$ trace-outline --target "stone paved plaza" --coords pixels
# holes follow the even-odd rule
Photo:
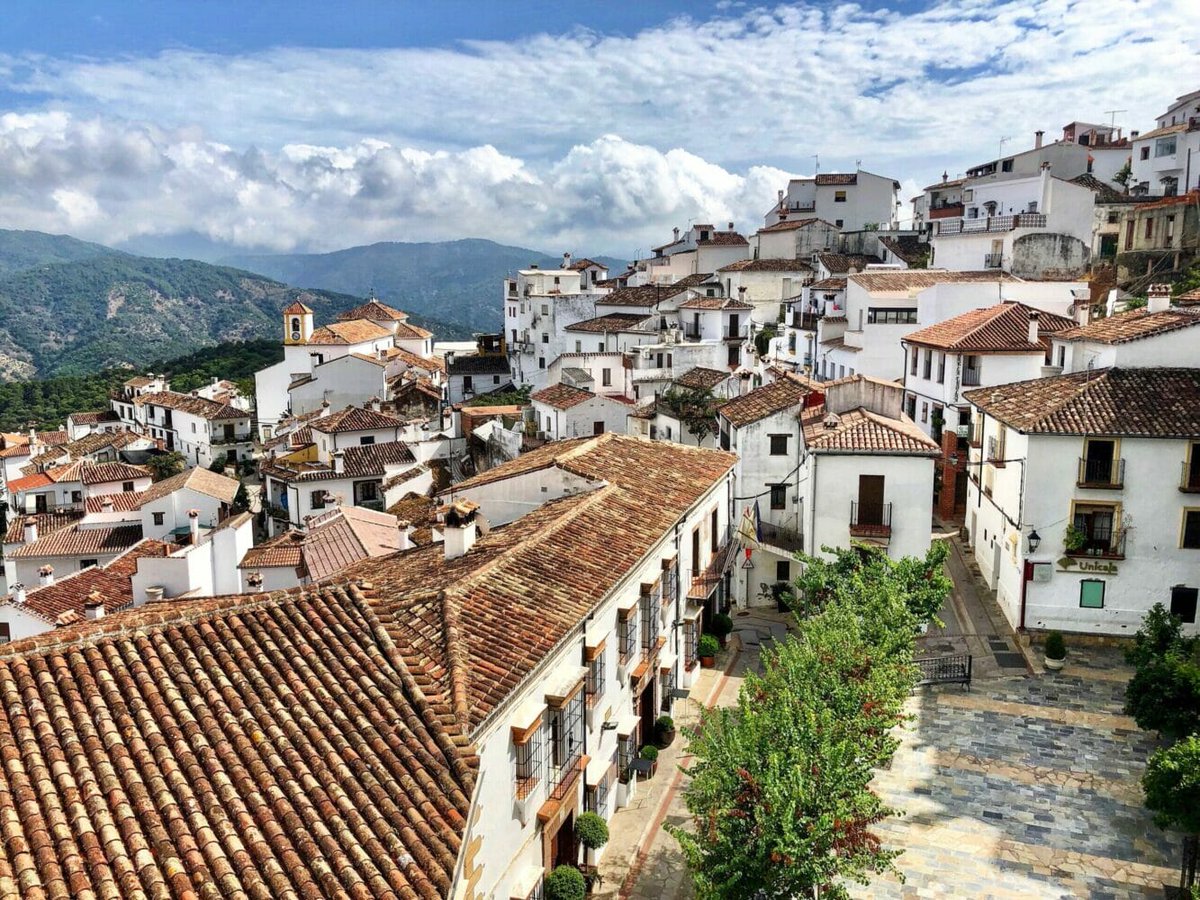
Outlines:
[[[1139,780],[1154,740],[1121,713],[1124,686],[1130,674],[1115,651],[1076,650],[1062,673],[977,682],[970,693],[956,687],[920,690],[910,703],[914,718],[891,768],[877,777],[876,787],[907,814],[878,829],[885,841],[906,851],[897,862],[908,882],[886,879],[854,892],[862,898],[1125,898],[1162,896],[1161,885],[1178,879],[1179,839],[1156,828],[1142,805]]]

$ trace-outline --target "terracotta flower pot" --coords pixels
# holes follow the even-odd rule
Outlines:
[[[713,668],[715,664],[715,657],[709,656],[710,657],[701,656],[700,659],[701,666],[704,668]]]

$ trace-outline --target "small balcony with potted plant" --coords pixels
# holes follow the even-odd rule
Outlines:
[[[1064,537],[1064,552],[1066,556],[1076,558],[1096,558],[1112,560],[1124,559],[1126,535],[1124,529],[1115,526],[1113,513],[1109,512],[1081,511],[1077,509],[1074,522],[1067,526]]]

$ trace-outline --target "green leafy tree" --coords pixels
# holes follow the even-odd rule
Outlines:
[[[1185,836],[1180,888],[1192,888],[1195,883],[1197,854],[1200,832],[1200,737],[1192,735],[1169,747],[1156,750],[1149,759],[1142,781],[1146,805],[1154,814],[1154,821],[1161,828],[1182,831]]]
[[[232,505],[233,510],[238,513],[250,511],[250,500],[248,492],[244,482],[239,479],[239,485],[234,497]]]
[[[170,451],[165,453],[150,455],[144,464],[151,472],[152,480],[156,482],[164,480],[180,473],[184,470],[186,461],[182,454],[176,451]]]
[[[1143,729],[1157,731],[1170,738],[1181,738],[1200,729],[1200,664],[1197,639],[1182,635],[1180,620],[1159,603],[1149,610],[1135,636],[1133,645],[1126,650],[1126,659],[1136,670],[1126,690],[1125,710]]]
[[[1127,159],[1123,165],[1112,177],[1113,182],[1120,185],[1127,194],[1128,192],[1130,183],[1133,178],[1131,160]]]
[[[931,622],[940,625],[937,614],[954,586],[944,567],[949,548],[945,542],[933,542],[923,558],[908,556],[894,561],[878,548],[859,544],[850,549],[823,547],[824,552],[834,555],[834,560],[806,557],[802,574],[796,583],[801,590],[804,609],[819,609],[827,598],[853,584],[854,589],[865,591],[894,586],[904,598],[910,612],[918,623]]]
[[[699,447],[709,435],[714,434],[716,427],[716,413],[719,402],[708,388],[688,388],[682,389],[673,387],[662,396],[661,402],[681,423],[696,440]]]
[[[546,900],[585,900],[586,894],[586,882],[583,875],[578,869],[568,865],[559,865],[544,879],[543,892]]]
[[[903,705],[916,679],[912,656],[916,623],[904,577],[877,565],[862,565],[841,557],[829,562],[803,557],[806,568],[822,567],[820,610],[797,621],[797,634],[763,656],[763,675],[748,674],[735,707],[708,712],[690,739],[688,750],[696,759],[685,795],[695,830],[667,826],[683,848],[700,899],[847,898],[846,882],[868,883],[871,875],[893,869],[898,851],[885,848],[871,827],[898,813],[869,789],[876,769],[890,761],[898,743],[892,731],[903,720]]]

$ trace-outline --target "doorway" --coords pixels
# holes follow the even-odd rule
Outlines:
[[[884,493],[885,477],[880,475],[859,475],[859,496],[858,525],[883,525]]]
[[[574,866],[578,865],[578,847],[575,835],[574,824],[574,811],[565,817],[551,840],[551,847],[550,851],[552,867],[563,865]]]
[[[655,723],[657,718],[654,700],[654,678],[650,676],[638,700],[638,712],[640,719],[640,731],[641,743],[644,745],[651,742],[655,733]]]

